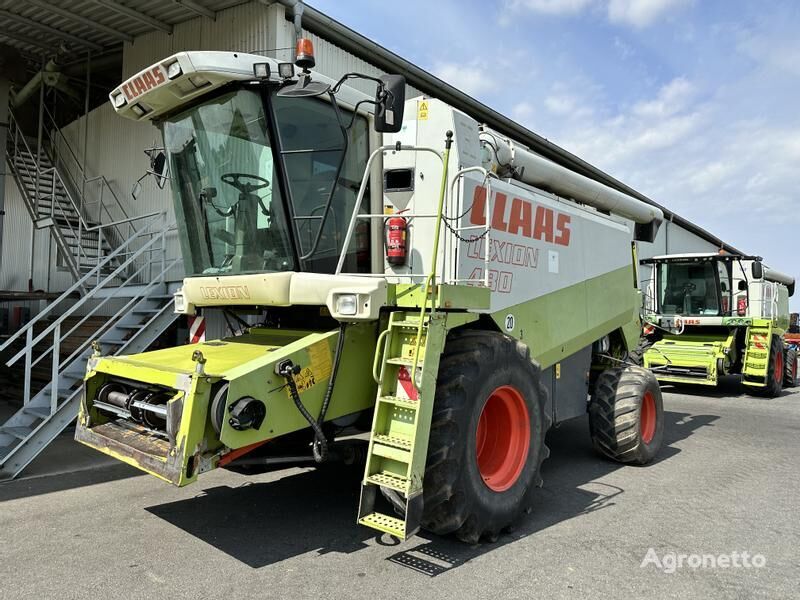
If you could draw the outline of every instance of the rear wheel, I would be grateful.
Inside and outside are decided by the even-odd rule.
[[[782,340],[777,336],[773,336],[771,341],[766,383],[765,387],[756,387],[752,388],[756,394],[770,398],[779,396],[782,390],[785,374],[785,370],[784,349]]]
[[[531,494],[541,483],[539,472],[541,463],[549,453],[544,443],[544,437],[549,425],[544,409],[546,393],[540,382],[540,369],[531,361],[527,346],[499,333],[476,330],[464,330],[453,334],[448,338],[439,371],[423,489],[424,499],[422,526],[437,534],[453,534],[463,541],[474,543],[482,538],[493,539],[531,506]]]
[[[643,465],[653,460],[662,445],[664,424],[662,395],[658,382],[651,372],[640,367],[628,366],[606,370],[598,377],[589,409],[589,421],[591,438],[595,449],[602,454],[619,462]]]
[[[795,387],[797,384],[797,350],[794,348],[790,348],[786,350],[785,359],[784,376],[783,387]]]

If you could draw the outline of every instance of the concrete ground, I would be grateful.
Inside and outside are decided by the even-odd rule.
[[[193,486],[178,490],[126,467],[101,461],[74,473],[49,474],[37,463],[32,477],[0,486],[0,578],[3,598],[342,598],[708,598],[797,598],[800,581],[800,392],[787,393],[773,400],[745,396],[732,387],[726,392],[705,395],[703,390],[665,388],[666,440],[658,461],[648,467],[621,467],[593,455],[584,419],[564,425],[547,436],[553,453],[542,469],[545,483],[532,514],[496,543],[472,547],[424,533],[402,543],[355,525],[359,472],[294,468],[248,477],[225,471],[209,473]],[[667,569],[674,554],[760,554],[767,560],[763,568],[680,568],[670,574],[651,563],[641,566],[650,548]],[[77,450],[63,439],[60,456]]]

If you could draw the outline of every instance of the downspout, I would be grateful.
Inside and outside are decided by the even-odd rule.
[[[6,159],[7,138],[9,123],[10,81],[0,77],[0,268],[2,268],[3,227],[5,211]]]

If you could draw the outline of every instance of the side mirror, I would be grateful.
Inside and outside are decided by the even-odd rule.
[[[137,200],[142,190],[141,179],[140,177],[140,179],[136,181],[132,187],[131,192],[131,196],[133,200]]]
[[[381,84],[376,95],[375,126],[376,131],[382,133],[396,133],[401,131],[404,113],[406,80],[402,75],[391,75],[385,74],[380,77]]]
[[[737,288],[739,292],[747,291],[748,287],[747,282],[743,280],[739,280],[738,283]]]
[[[161,189],[163,189],[167,180],[166,172],[165,174],[167,164],[165,153],[160,149],[156,154],[151,155],[150,164],[150,169],[155,176],[157,185]]]
[[[763,278],[763,264],[759,261],[754,261],[752,264],[752,278],[759,280]]]

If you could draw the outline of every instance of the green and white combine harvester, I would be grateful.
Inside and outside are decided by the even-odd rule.
[[[794,294],[794,278],[763,266],[761,257],[722,253],[666,255],[640,261],[651,269],[646,291],[644,337],[637,353],[643,355],[643,365],[653,371],[661,382],[686,383],[716,386],[722,375],[741,374],[743,385],[757,394],[773,397],[779,394],[784,386],[791,387],[797,383],[797,349],[785,339],[790,323],[788,298]]]
[[[495,537],[531,506],[546,456],[545,434],[552,425],[589,413],[592,439],[598,451],[623,463],[646,464],[654,458],[663,440],[663,408],[658,382],[649,371],[624,361],[640,340],[641,322],[634,240],[652,241],[664,216],[658,209],[548,161],[440,101],[421,97],[406,101],[403,77],[350,74],[337,83],[313,72],[313,50],[302,40],[295,65],[239,53],[182,51],[146,69],[112,92],[111,101],[121,117],[152,122],[162,130],[166,162],[154,156],[154,170],[170,181],[187,276],[174,304],[180,314],[223,315],[232,323],[250,323],[230,338],[119,357],[94,356],[89,360],[76,437],[81,442],[181,487],[214,468],[270,462],[301,451],[318,461],[366,458],[357,522],[404,539],[421,528],[469,541]],[[373,97],[346,84],[378,87]],[[369,442],[352,442],[360,426]]]

